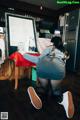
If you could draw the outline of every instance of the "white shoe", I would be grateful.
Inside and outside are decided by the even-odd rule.
[[[28,91],[29,96],[32,104],[36,109],[41,109],[42,107],[42,102],[38,95],[37,94],[33,87],[28,87],[27,91]]]
[[[66,112],[67,118],[72,118],[74,114],[74,106],[71,92],[68,91],[64,93],[63,96],[63,101],[60,103],[59,104],[63,105],[64,108]]]

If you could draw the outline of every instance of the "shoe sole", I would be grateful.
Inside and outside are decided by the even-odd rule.
[[[29,87],[27,90],[32,104],[36,109],[41,109],[42,107],[42,102],[38,95],[37,94],[33,87]]]
[[[69,103],[68,108],[68,114],[69,118],[72,118],[74,114],[74,107],[73,100],[71,92],[68,91],[68,99]]]

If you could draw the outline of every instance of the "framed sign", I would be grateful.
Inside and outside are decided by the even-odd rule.
[[[28,52],[32,52],[36,50],[37,49],[36,38],[35,22],[34,19],[25,17],[25,16],[16,15],[7,13],[6,16],[6,21],[7,35],[7,39],[6,37],[8,45],[9,46],[7,46],[9,54],[9,55],[18,50],[18,51],[22,53],[22,54]]]

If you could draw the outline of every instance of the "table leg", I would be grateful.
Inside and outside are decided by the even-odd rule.
[[[32,68],[30,66],[28,69],[28,78],[31,79],[31,72]]]
[[[15,88],[13,89],[17,90],[18,86],[18,81],[19,71],[19,67],[15,66]]]

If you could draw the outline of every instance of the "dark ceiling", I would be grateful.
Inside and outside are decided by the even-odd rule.
[[[0,7],[8,8],[12,8],[12,9],[17,11],[24,12],[26,14],[32,14],[38,16],[45,16],[45,17],[53,19],[60,14],[72,9],[76,9],[76,8],[80,7],[80,5],[72,5],[74,6],[68,5],[68,6],[57,4],[57,1],[56,3],[57,0],[0,0]],[[43,9],[41,11],[40,7],[42,4]]]
[[[38,6],[38,7],[42,5],[45,9],[46,8],[53,10],[58,10],[58,9],[63,7],[65,5],[61,4],[63,5],[59,4],[57,4],[57,0],[0,0],[0,3],[7,4],[11,4],[9,3],[16,4],[17,2],[22,3],[29,4],[33,5]]]
[[[65,5],[61,4],[63,5],[60,4],[57,4],[57,0],[17,0],[19,1],[31,4],[39,6],[41,6],[41,5],[46,8],[54,10],[57,10]]]

